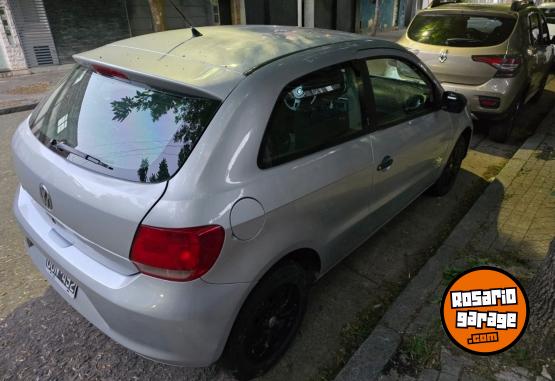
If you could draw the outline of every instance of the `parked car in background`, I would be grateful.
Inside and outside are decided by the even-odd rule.
[[[444,90],[425,64],[399,45],[342,32],[271,26],[241,26],[237,27],[208,27],[151,34],[120,41],[76,56],[77,68],[18,128],[12,143],[15,168],[21,184],[14,201],[14,212],[27,238],[28,252],[35,265],[69,304],[114,340],[147,358],[174,365],[207,366],[220,359],[239,379],[249,379],[269,369],[287,349],[299,327],[306,307],[308,287],[426,190],[437,195],[445,194],[453,185],[471,139],[472,127],[464,96]]]
[[[547,24],[543,15],[538,9],[527,2],[500,5],[457,3],[441,3],[418,13],[399,42],[419,57],[434,73],[445,89],[462,93],[467,97],[473,118],[493,121],[489,128],[490,137],[495,141],[502,142],[506,141],[514,124],[515,117],[522,106],[528,102],[538,100],[542,94],[549,72],[553,58],[553,52]]]
[[[540,10],[544,15],[545,16],[549,31],[549,33],[551,37],[555,36],[555,2],[550,2],[552,3],[544,3],[538,6]]]

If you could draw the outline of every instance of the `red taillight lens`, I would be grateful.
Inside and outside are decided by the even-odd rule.
[[[127,80],[128,78],[124,73],[117,70],[99,65],[92,65],[92,69],[99,74],[110,77],[114,77],[123,79]]]
[[[176,281],[189,281],[200,277],[211,268],[220,254],[225,235],[224,230],[221,226],[213,225],[190,228],[163,228],[141,225],[138,229],[131,249],[130,258],[142,273],[164,279]]]
[[[495,97],[479,96],[479,100],[480,106],[484,108],[495,109],[499,107],[500,103],[500,99]]]
[[[522,63],[522,58],[519,56],[488,55],[487,55],[483,56],[472,56],[473,61],[486,63],[497,69],[496,77],[512,77],[517,74],[520,67]]]

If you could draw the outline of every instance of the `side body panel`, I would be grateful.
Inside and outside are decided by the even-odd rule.
[[[292,251],[308,248],[318,252],[321,262],[321,274],[326,271],[370,236],[385,220],[370,214],[369,206],[376,196],[371,189],[377,165],[375,156],[371,155],[371,145],[379,142],[370,134],[357,138],[267,170],[258,169],[257,157],[265,129],[279,93],[286,84],[297,78],[322,68],[360,57],[360,50],[372,48],[371,42],[359,41],[321,48],[284,58],[259,69],[247,77],[227,99],[183,168],[169,183],[166,193],[144,220],[145,225],[176,227],[221,224],[227,232],[222,253],[213,267],[203,278],[206,282],[225,283],[258,281],[274,263]],[[257,200],[265,211],[263,216],[257,215],[250,219],[245,216],[244,224],[263,226],[257,236],[250,240],[240,240],[234,237],[230,228],[230,211],[237,200],[247,197]],[[448,121],[443,127],[451,132],[439,137],[432,136],[436,130],[426,130],[424,143],[418,142],[416,150],[402,160],[409,162],[417,152],[430,151],[426,158],[440,156],[434,142],[439,142],[444,155],[452,148],[454,136],[471,123],[465,113],[453,118],[464,119],[455,132]],[[422,180],[412,196],[422,192],[426,181]],[[432,116],[416,127],[422,129],[427,122],[436,126]],[[404,139],[420,139],[414,131]],[[398,54],[410,54],[403,50],[391,49]],[[432,174],[423,174],[431,182]],[[442,168],[437,165],[437,177]]]
[[[211,126],[205,133],[179,174],[171,180],[164,196],[148,215],[143,223],[158,226],[193,226],[213,223],[222,225],[227,233],[222,253],[213,268],[202,278],[208,282],[223,283],[256,281],[272,265],[289,252],[304,248],[311,248],[320,254],[323,269],[327,269],[362,242],[369,234],[368,208],[371,195],[372,174],[374,165],[372,161],[370,137],[365,135],[269,169],[260,169],[256,163],[262,139],[277,98],[285,85],[293,80],[322,68],[348,61],[358,49],[360,43],[354,42],[312,50],[282,59],[257,70],[246,78],[223,104]],[[265,212],[264,216],[254,216],[259,221],[252,221],[245,217],[244,224],[264,225],[259,234],[252,240],[240,240],[234,237],[230,228],[230,210],[236,201],[245,197],[253,198],[261,204]]]

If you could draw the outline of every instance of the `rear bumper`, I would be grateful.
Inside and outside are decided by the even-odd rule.
[[[17,220],[29,241],[28,253],[35,265],[59,294],[82,315],[99,329],[118,343],[143,356],[163,363],[186,366],[207,366],[215,362],[221,354],[236,315],[251,286],[247,283],[225,284],[211,284],[199,279],[191,282],[172,282],[154,278],[141,274],[123,275],[112,270],[86,255],[75,247],[57,239],[56,233],[45,218],[46,214],[21,186],[16,195],[13,208]],[[54,262],[78,284],[77,296],[73,299],[48,272],[45,266],[47,257]]]
[[[468,106],[473,117],[477,119],[501,119],[506,116],[517,99],[524,89],[525,82],[521,72],[520,74],[513,78],[493,78],[485,83],[480,85],[466,85],[443,82],[442,85],[445,90],[464,94],[468,101]],[[495,97],[500,99],[500,104],[498,108],[494,109],[490,109],[481,107],[479,101],[479,96]]]

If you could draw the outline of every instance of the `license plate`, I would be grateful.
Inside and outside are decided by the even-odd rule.
[[[46,268],[49,273],[62,287],[72,298],[75,298],[78,286],[72,279],[68,276],[53,262],[49,259],[46,259]]]

